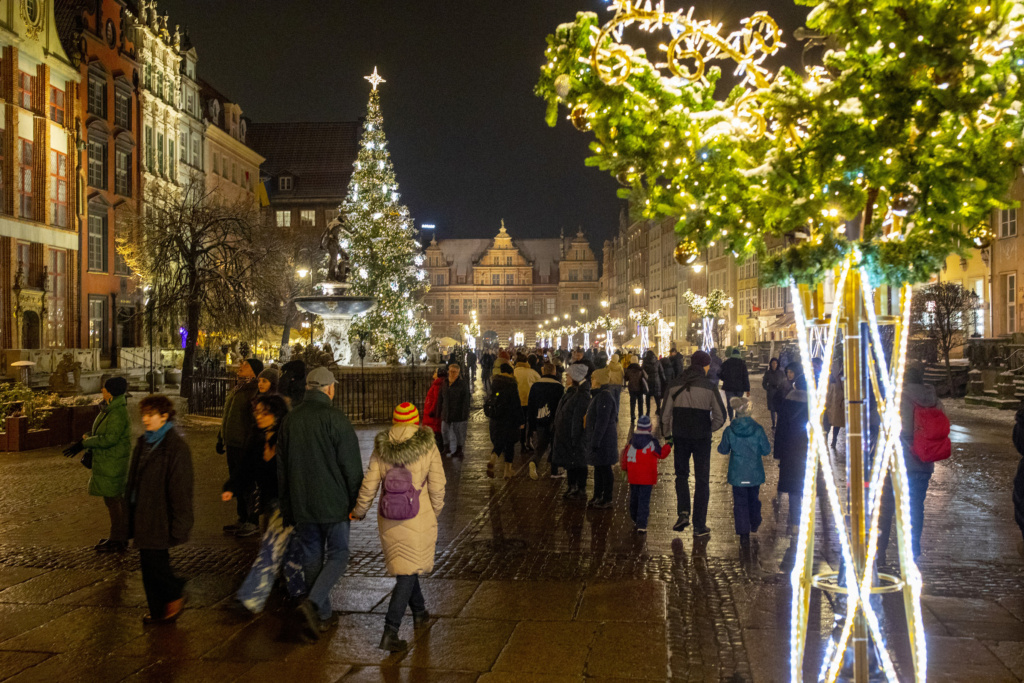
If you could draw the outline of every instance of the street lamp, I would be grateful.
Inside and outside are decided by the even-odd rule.
[[[639,295],[643,291],[642,287],[636,286],[633,290],[634,294]]]
[[[564,313],[564,319],[567,320],[568,320],[570,316],[569,315],[567,312],[565,315]]]
[[[609,308],[609,304],[610,305],[608,300],[602,300],[601,303],[602,308],[606,308],[605,309]]]

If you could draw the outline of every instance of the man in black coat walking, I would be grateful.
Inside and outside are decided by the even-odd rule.
[[[537,436],[537,446],[529,465],[529,477],[534,480],[538,479],[537,467],[552,441],[554,417],[560,400],[564,394],[564,387],[555,378],[556,370],[554,364],[548,363],[542,367],[542,378],[533,384],[529,393],[527,410],[531,428]],[[559,478],[558,469],[552,462],[551,478]]]
[[[734,419],[734,411],[730,402],[733,397],[749,396],[750,388],[748,368],[742,357],[742,352],[739,347],[736,347],[729,358],[723,362],[720,372],[720,378],[722,382],[722,389],[725,393],[725,401],[730,422]]]
[[[439,400],[440,406],[439,411],[442,421],[442,432],[445,440],[448,444],[449,452],[441,454],[450,457],[462,457],[466,438],[470,409],[470,385],[461,374],[461,366],[457,363],[451,363],[448,367],[448,378],[442,385]]]

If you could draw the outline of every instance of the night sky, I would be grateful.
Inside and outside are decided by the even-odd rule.
[[[572,21],[577,11],[588,10],[610,17],[602,0],[460,0],[159,0],[158,11],[170,13],[170,24],[187,27],[197,51],[199,75],[242,106],[245,116],[260,122],[354,120],[365,113],[369,85],[363,78],[377,66],[387,83],[381,86],[386,131],[402,195],[418,223],[436,223],[438,238],[494,236],[503,218],[514,237],[554,237],[562,227],[569,234],[581,225],[597,248],[616,231],[621,202],[616,196],[617,183],[603,172],[583,166],[590,135],[578,132],[563,118],[553,130],[544,123],[545,103],[532,93],[542,63],[546,37],[562,22]],[[807,10],[786,0],[696,2],[695,17],[719,19],[727,31],[755,10],[767,10],[783,27],[787,64],[800,66],[800,49],[791,32],[802,24]]]

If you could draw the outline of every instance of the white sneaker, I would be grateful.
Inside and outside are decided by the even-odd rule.
[[[538,480],[538,475],[537,468],[535,463],[531,461],[529,464],[529,477],[533,480]]]
[[[549,475],[551,479],[562,479],[566,478],[566,472],[564,469],[556,473],[552,473]]]

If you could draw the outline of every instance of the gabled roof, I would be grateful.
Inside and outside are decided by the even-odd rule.
[[[562,240],[557,238],[539,239],[513,239],[513,244],[526,259],[532,263],[535,276],[535,284],[553,284],[558,282],[558,264],[561,257],[561,245],[568,245],[570,238]],[[449,239],[441,240],[436,244],[441,250],[446,260],[450,263],[455,277],[465,277],[468,282],[474,266],[494,243],[493,237],[486,239]]]
[[[266,159],[261,168],[261,173],[274,179],[285,170],[295,177],[294,190],[286,193],[278,192],[276,182],[271,182],[267,188],[271,201],[278,198],[342,200],[345,196],[357,157],[362,126],[361,121],[341,122],[249,123],[246,143]]]

